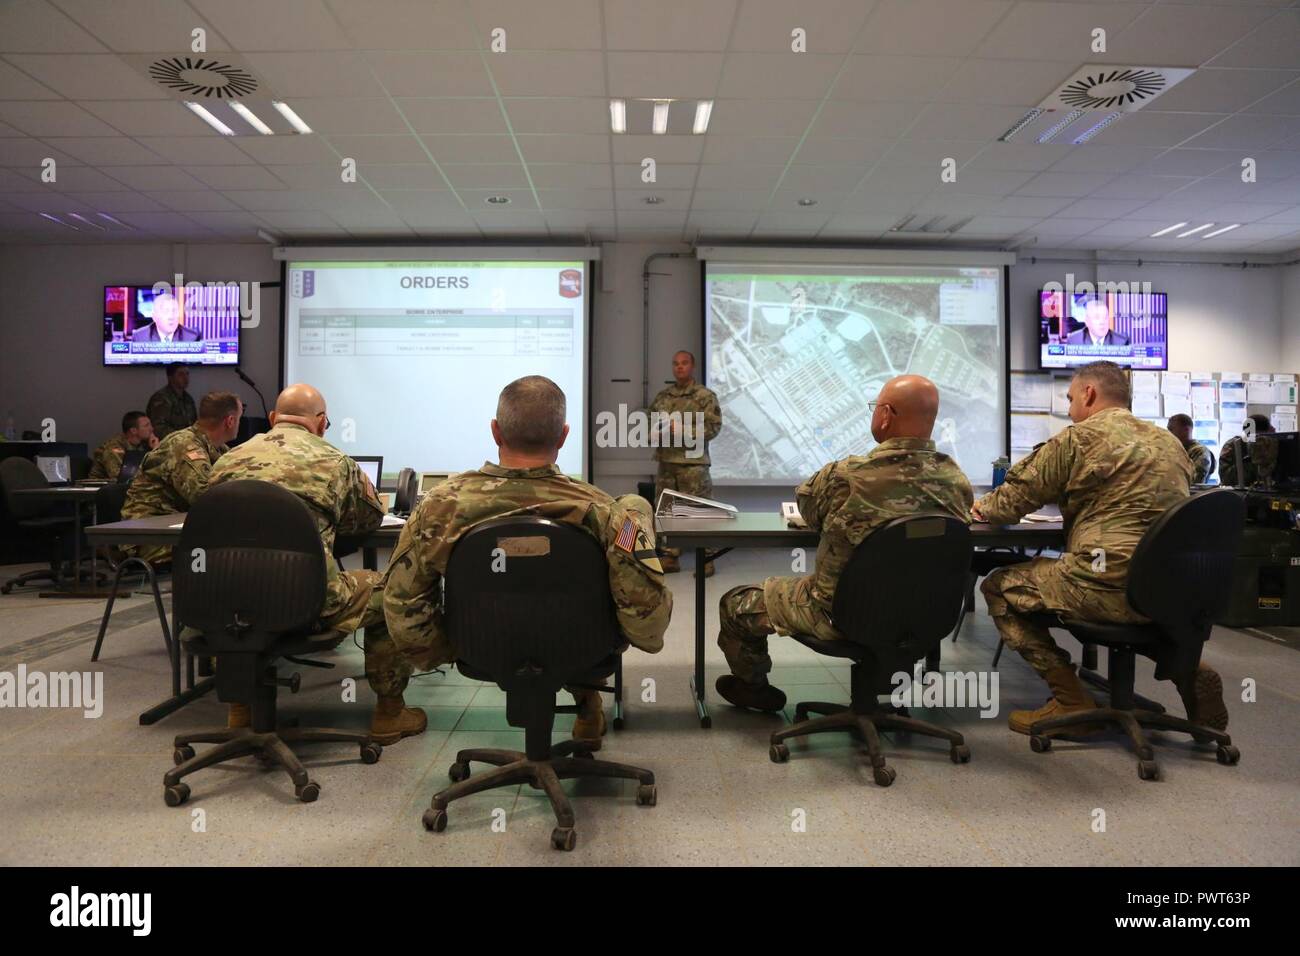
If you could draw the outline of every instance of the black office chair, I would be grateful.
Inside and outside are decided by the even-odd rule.
[[[1153,751],[1142,730],[1146,728],[1190,733],[1197,742],[1215,742],[1217,762],[1233,766],[1241,757],[1228,734],[1141,706],[1134,693],[1136,652],[1159,642],[1170,642],[1178,647],[1176,685],[1190,690],[1205,641],[1209,638],[1214,622],[1228,605],[1232,569],[1245,518],[1245,500],[1231,491],[1219,490],[1193,496],[1167,510],[1146,530],[1130,561],[1127,590],[1128,604],[1152,622],[1145,624],[1101,624],[1053,616],[1044,622],[1064,628],[1081,641],[1107,647],[1110,705],[1038,722],[1031,727],[1030,745],[1035,752],[1049,752],[1052,735],[1083,724],[1118,724],[1127,734],[1138,757],[1138,774],[1144,780],[1156,780],[1159,774]]]
[[[21,573],[0,585],[0,593],[9,594],[14,587],[37,581],[49,581],[56,585],[62,582],[61,564],[69,557],[70,545],[75,526],[74,517],[62,513],[62,508],[57,502],[35,501],[15,492],[49,487],[48,481],[32,460],[15,456],[0,461],[0,483],[7,511],[21,531],[34,538],[41,539],[48,548],[49,567]],[[79,569],[73,569],[73,573],[79,573]]]
[[[399,516],[409,516],[417,502],[419,482],[418,475],[412,468],[405,467],[400,470],[396,480],[393,513]]]
[[[876,697],[891,690],[893,673],[912,673],[914,662],[925,657],[945,637],[962,607],[971,563],[971,537],[966,523],[947,515],[921,515],[895,519],[872,533],[859,544],[836,585],[832,616],[842,639],[828,642],[802,633],[792,637],[818,653],[852,660],[850,706],[817,702],[799,702],[795,709],[796,724],[771,734],[769,757],[780,764],[790,759],[787,739],[832,731],[849,731],[866,746],[877,785],[889,786],[897,776],[880,752],[879,730],[900,730],[948,740],[952,762],[967,763],[971,756],[960,733],[881,708]],[[809,712],[824,715],[807,720]]]
[[[170,659],[173,654],[173,633],[168,623],[155,570],[149,562],[139,557],[126,557],[115,562],[112,586],[107,599],[99,630],[92,653],[91,662],[98,661],[100,653],[123,574],[132,569],[140,570],[144,579],[148,581],[155,603],[166,648]],[[99,488],[96,493],[95,502],[97,521],[102,524],[114,523],[121,520],[121,512],[129,487],[128,483],[112,483]]]
[[[184,803],[191,791],[182,778],[202,768],[252,753],[281,767],[292,777],[300,801],[314,802],[320,790],[289,747],[288,743],[347,742],[359,745],[363,763],[377,762],[383,749],[366,734],[333,729],[288,727],[277,731],[276,696],[279,685],[297,693],[300,676],[277,677],[275,659],[332,649],[347,635],[315,630],[325,598],[325,559],[315,521],[302,499],[270,482],[238,479],[206,490],[189,511],[179,540],[173,574],[173,594],[177,618],[195,630],[180,639],[194,657],[216,656],[216,693],[221,701],[246,703],[251,709],[251,727],[181,734],[175,736],[174,769],[164,774],[165,800],[170,807]],[[213,743],[217,746],[196,757],[192,743]]]
[[[453,784],[435,795],[422,821],[427,830],[443,831],[447,824],[446,805],[469,794],[525,782],[546,792],[558,821],[550,840],[555,849],[572,850],[576,844],[575,815],[559,780],[580,777],[612,777],[638,780],[637,804],[654,806],[658,798],[652,771],[595,759],[588,743],[572,740],[551,744],[557,694],[563,687],[595,685],[610,675],[627,643],[620,632],[609,587],[607,562],[599,542],[581,529],[542,517],[510,516],[479,523],[454,546],[444,578],[445,620],[449,639],[457,650],[459,671],[473,679],[495,682],[505,692],[508,724],[525,730],[525,752],[473,748],[460,751],[448,772]],[[470,761],[488,762],[497,768],[470,779]],[[505,571],[498,569],[504,553]]]

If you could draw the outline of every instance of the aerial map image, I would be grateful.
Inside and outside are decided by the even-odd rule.
[[[942,396],[934,437],[939,449],[953,456],[975,483],[990,481],[991,465],[1004,449],[1004,347],[1000,332],[1001,271],[993,268],[873,270],[872,274],[780,274],[744,273],[712,266],[707,277],[708,339],[707,384],[717,394],[723,411],[724,431],[710,444],[713,480],[735,484],[796,484],[832,460],[868,453],[873,446],[870,403],[887,380],[903,373],[922,374],[936,383]]]

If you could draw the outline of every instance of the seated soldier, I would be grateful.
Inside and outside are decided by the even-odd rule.
[[[213,463],[227,451],[227,443],[237,436],[243,409],[241,400],[231,392],[210,392],[199,402],[197,419],[193,425],[171,432],[143,460],[128,490],[122,513],[124,520],[187,511],[196,498],[205,490]],[[170,562],[171,546],[133,546],[122,550],[155,564]]]
[[[491,433],[499,449],[500,464],[485,463],[480,469],[461,473],[428,491],[406,523],[388,568],[383,600],[389,631],[400,650],[418,667],[429,668],[455,661],[457,654],[442,626],[441,583],[452,549],[461,536],[485,520],[506,515],[535,515],[577,526],[595,538],[605,550],[609,571],[609,584],[622,633],[633,646],[650,653],[661,651],[673,604],[655,549],[652,514],[645,500],[632,494],[615,500],[598,488],[563,475],[555,463],[568,433],[565,394],[547,377],[529,376],[512,382],[501,392]],[[598,745],[605,731],[603,704],[597,691],[572,690],[579,709],[572,735]]]
[[[1273,426],[1267,415],[1253,414],[1248,417],[1252,424],[1255,438],[1251,442],[1237,435],[1225,442],[1221,453],[1219,467],[1220,483],[1225,486],[1253,487],[1272,478],[1278,454],[1278,447]],[[1238,476],[1236,452],[1239,447],[1242,455],[1242,470]]]
[[[945,513],[967,521],[973,494],[968,480],[950,457],[937,451],[931,435],[939,407],[939,395],[934,383],[919,375],[903,375],[886,382],[873,406],[872,435],[880,443],[865,456],[853,456],[827,465],[796,489],[800,512],[810,528],[821,532],[814,573],[803,577],[770,577],[762,584],[733,588],[720,600],[720,631],[718,641],[732,672],[717,679],[716,691],[732,705],[775,712],[785,707],[786,695],[767,680],[772,665],[767,646],[768,634],[811,634],[822,640],[842,640],[832,620],[834,589],[855,548],[873,531],[896,518],[922,513]]]
[[[405,706],[403,694],[413,668],[396,651],[384,625],[381,572],[365,570],[341,570],[332,553],[337,534],[364,534],[380,527],[385,509],[372,483],[353,460],[322,437],[330,425],[323,396],[311,385],[296,384],[282,391],[270,416],[271,431],[254,436],[225,455],[213,469],[208,485],[243,479],[267,480],[295,494],[306,503],[316,522],[325,556],[326,598],[319,620],[321,630],[349,634],[363,628],[366,676],[378,699],[370,727],[372,739],[385,746],[424,731],[428,720],[422,709]],[[248,726],[251,718],[247,705],[231,704],[230,727]]]
[[[1214,467],[1214,459],[1211,451],[1192,437],[1194,424],[1190,416],[1183,413],[1176,413],[1167,420],[1167,430],[1177,438],[1185,450],[1193,466],[1192,484],[1204,484]]]
[[[97,447],[92,455],[92,466],[88,476],[93,479],[116,480],[121,472],[124,456],[127,451],[141,450],[148,451],[156,448],[160,440],[154,433],[150,419],[143,412],[131,411],[123,415],[121,433],[110,438]]]
[[[1193,465],[1179,440],[1167,430],[1138,419],[1128,411],[1130,396],[1127,372],[1114,363],[1098,361],[1078,368],[1068,390],[1070,417],[1074,423],[1010,469],[1003,484],[978,500],[971,512],[976,521],[1009,524],[1053,501],[1060,504],[1068,541],[1060,558],[1041,557],[992,572],[981,585],[990,613],[1005,643],[1019,652],[1047,682],[1054,696],[1038,711],[1012,710],[1008,724],[1013,731],[1028,734],[1033,723],[1097,706],[1080,681],[1068,654],[1056,645],[1047,627],[1033,616],[1045,612],[1101,623],[1138,623],[1146,621],[1126,601],[1128,565],[1141,536],[1164,511],[1188,497]],[[1214,671],[1203,665],[1180,691],[1191,721],[1220,730],[1228,725],[1220,678]],[[1155,646],[1156,678],[1173,678],[1178,673],[1176,647]]]

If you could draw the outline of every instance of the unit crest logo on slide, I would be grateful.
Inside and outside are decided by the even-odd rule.
[[[566,269],[559,272],[559,294],[564,297],[575,298],[582,296],[582,275],[580,270]]]
[[[291,280],[291,297],[296,298],[309,298],[314,295],[315,277],[315,270],[300,269],[292,271]]]

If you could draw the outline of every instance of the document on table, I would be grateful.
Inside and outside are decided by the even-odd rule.
[[[179,523],[171,524],[168,527],[171,529],[179,529],[184,527],[184,521]]]
[[[1060,516],[1041,512],[1034,512],[1021,518],[1020,523],[1024,524],[1043,523],[1052,523],[1061,521]]]
[[[392,514],[384,514],[381,523],[381,527],[400,527],[405,525],[407,519],[403,517]]]

